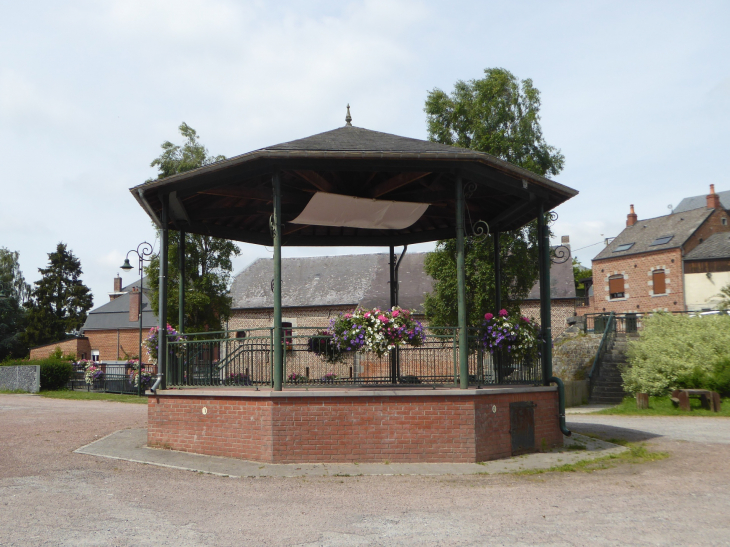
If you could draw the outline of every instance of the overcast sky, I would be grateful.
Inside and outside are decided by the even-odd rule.
[[[535,2],[315,1],[253,2],[214,0],[27,1],[2,3],[0,14],[0,246],[19,251],[23,275],[32,283],[60,240],[81,259],[85,283],[93,290],[96,306],[104,303],[126,252],[144,240],[155,241],[152,223],[127,190],[156,174],[149,164],[159,154],[162,141],[182,142],[176,130],[183,120],[195,129],[212,154],[234,155],[343,126],[346,103],[352,104],[353,125],[415,138],[426,138],[424,103],[428,91],[438,87],[450,93],[456,81],[481,77],[486,67],[505,67],[521,79],[531,78],[542,94],[542,127],[546,141],[565,153],[565,170],[554,179],[581,192],[559,208],[555,235],[569,235],[575,255],[587,266],[601,245],[580,249],[621,232],[631,202],[641,219],[664,215],[685,196],[707,194],[710,182],[719,190],[730,190],[727,166],[730,119],[730,4],[726,1]],[[242,255],[235,262],[237,272],[259,256],[271,256],[267,248],[242,244]],[[284,256],[359,252],[353,249],[284,249]]]

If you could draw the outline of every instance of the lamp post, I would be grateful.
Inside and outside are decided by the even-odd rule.
[[[139,262],[140,287],[139,296],[139,342],[138,365],[137,375],[138,387],[138,396],[142,396],[142,333],[143,329],[142,318],[143,317],[142,310],[143,278],[143,266],[145,261],[149,262],[152,259],[147,257],[151,257],[153,250],[152,245],[147,242],[143,242],[138,246],[136,250],[129,250],[126,256],[124,263],[120,268],[126,272],[128,272],[134,268],[130,263],[128,258],[130,253],[134,253],[138,256]]]

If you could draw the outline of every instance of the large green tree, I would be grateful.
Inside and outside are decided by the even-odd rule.
[[[49,264],[47,268],[39,268],[42,278],[36,282],[26,306],[29,310],[24,340],[31,347],[62,340],[67,332],[80,329],[86,320],[87,312],[93,305],[93,297],[89,288],[84,285],[80,278],[82,273],[80,262],[67,247],[65,243],[59,243],[55,252],[48,254]]]
[[[22,337],[26,323],[26,310],[22,305],[29,296],[30,286],[26,283],[19,266],[19,253],[15,251],[10,251],[6,248],[0,246],[0,290],[3,294],[0,298],[0,361],[9,358],[17,358],[26,356],[27,350]]]
[[[424,109],[427,115],[428,137],[432,141],[486,152],[543,176],[557,175],[564,167],[564,157],[559,150],[545,142],[540,124],[540,94],[530,79],[520,81],[507,70],[500,68],[485,69],[483,78],[467,81],[457,81],[450,95],[437,88],[428,93]],[[502,305],[515,313],[537,279],[538,273],[536,221],[520,229],[500,234],[502,274]],[[432,325],[457,325],[457,290],[455,241],[439,241],[435,251],[426,257],[425,270],[435,280],[433,292],[426,297],[425,310]],[[469,241],[466,248],[466,264],[468,323],[473,326],[480,325],[485,312],[495,312],[494,237],[491,233],[486,239]]]
[[[229,240],[196,234],[185,234],[185,332],[197,332],[221,329],[223,321],[230,317],[231,298],[228,294],[232,269],[232,257],[240,255],[240,248]],[[179,127],[180,134],[187,140],[180,146],[167,141],[161,145],[163,150],[162,154],[152,162],[151,166],[159,168],[158,179],[184,172],[225,159],[224,155],[210,156],[205,146],[200,143],[196,131],[183,122]],[[171,232],[168,262],[168,308],[167,321],[179,329],[179,265],[180,232]],[[155,256],[146,270],[152,292],[152,309],[159,314],[159,258]]]

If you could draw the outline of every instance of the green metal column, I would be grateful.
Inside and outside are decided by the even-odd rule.
[[[161,223],[160,234],[159,269],[159,310],[158,325],[159,329],[158,334],[158,373],[162,375],[162,379],[159,389],[166,389],[167,375],[167,322],[168,276],[168,257],[169,237],[168,220],[169,196],[165,194],[160,196],[162,207],[160,219]]]
[[[502,308],[501,292],[502,290],[501,261],[500,259],[501,253],[500,232],[496,232],[493,234],[494,242],[494,261],[495,283],[495,316]]]
[[[183,231],[179,231],[179,245],[178,249],[179,255],[179,260],[178,264],[179,270],[179,314],[178,331],[182,334],[185,329],[185,292],[186,288],[185,283],[185,265],[186,243],[186,233]]]
[[[396,297],[397,291],[395,275],[396,260],[394,246],[389,246],[389,256],[390,304],[391,309],[397,305]],[[395,384],[398,383],[397,357],[397,348],[390,351],[391,384]]]
[[[552,347],[551,314],[550,275],[550,267],[551,263],[549,235],[550,231],[545,221],[545,213],[544,204],[540,202],[538,220],[538,234],[540,293],[540,303],[543,344],[542,355],[542,362],[543,382],[545,386],[549,385],[552,377]]]
[[[461,176],[457,174],[456,187],[456,254],[458,297],[459,355],[459,367],[460,389],[468,389],[468,335],[466,301],[465,256],[464,206],[465,208],[463,182]]]
[[[272,220],[272,224],[274,251],[274,347],[274,391],[282,391],[283,375],[283,352],[282,321],[281,296],[281,191],[280,176],[278,172],[273,175],[272,183],[273,187],[273,200],[274,210]]]

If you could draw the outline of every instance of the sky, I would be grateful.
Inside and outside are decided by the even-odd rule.
[[[28,282],[37,281],[57,243],[64,242],[81,261],[84,282],[92,289],[96,306],[104,303],[127,252],[145,240],[155,243],[155,229],[128,190],[157,174],[150,165],[164,141],[183,142],[176,129],[184,121],[196,130],[211,154],[230,156],[341,127],[348,102],[355,126],[421,139],[427,138],[424,104],[429,89],[452,91],[455,81],[481,78],[485,68],[503,67],[520,79],[530,78],[542,94],[541,122],[545,141],[563,151],[566,168],[553,179],[581,193],[556,209],[555,236],[569,235],[574,255],[585,265],[600,251],[603,240],[621,232],[631,203],[641,219],[665,215],[685,197],[706,194],[712,182],[718,191],[730,190],[730,179],[723,168],[730,142],[730,41],[727,31],[730,2],[596,1],[441,2],[397,0],[279,2],[211,0],[30,1],[0,3],[0,246],[19,252],[21,269]],[[284,257],[373,252],[372,248],[284,248]],[[241,243],[241,255],[234,260],[236,273],[259,257],[271,257],[271,249]],[[124,283],[135,281],[133,272],[124,276]],[[429,243],[414,248],[429,251]]]

